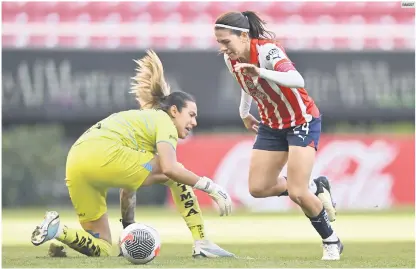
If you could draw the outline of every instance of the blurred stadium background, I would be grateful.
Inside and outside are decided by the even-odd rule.
[[[128,93],[135,66],[133,60],[142,57],[146,49],[153,48],[161,56],[169,82],[175,90],[184,90],[196,96],[199,108],[199,125],[191,137],[182,142],[178,150],[179,160],[192,170],[215,180],[227,187],[240,211],[281,213],[269,227],[296,227],[283,221],[285,216],[298,209],[286,198],[253,199],[249,194],[247,184],[249,158],[253,137],[244,129],[238,114],[240,91],[217,52],[216,42],[213,36],[212,23],[219,14],[232,10],[255,10],[267,20],[269,29],[274,31],[305,80],[307,89],[323,112],[323,135],[314,173],[330,176],[340,212],[366,212],[355,219],[344,222],[340,213],[339,224],[347,233],[359,219],[363,224],[375,212],[406,211],[406,226],[385,220],[382,227],[398,226],[394,235],[381,231],[372,236],[375,241],[380,234],[396,239],[413,238],[413,218],[415,181],[414,134],[415,90],[415,8],[403,8],[401,2],[191,2],[2,2],[2,9],[2,114],[3,139],[2,144],[2,183],[3,225],[3,239],[7,240],[7,230],[22,225],[30,233],[29,221],[16,223],[10,220],[23,212],[25,217],[41,217],[45,210],[67,208],[67,220],[76,221],[64,183],[66,154],[72,142],[92,124],[114,112],[137,107],[134,98]],[[152,206],[159,213],[172,208],[169,191],[163,186],[144,187],[138,191],[137,219],[142,220],[141,212],[152,212],[144,207]],[[253,225],[253,218],[228,222],[212,218],[210,224],[222,223],[224,230],[216,235],[220,239],[245,225]],[[179,217],[167,227],[157,221],[157,213],[152,213],[156,217],[147,219],[177,239],[187,232]],[[118,218],[118,191],[113,189],[107,197],[114,219]],[[295,234],[299,240],[316,236],[300,214],[296,214],[305,229]],[[212,208],[210,199],[198,193],[202,207]],[[283,229],[276,233],[282,238],[294,236]],[[366,231],[375,230],[371,221]],[[355,238],[363,238],[364,234],[356,233]],[[177,225],[184,228],[178,234]],[[257,114],[254,104],[252,113]]]

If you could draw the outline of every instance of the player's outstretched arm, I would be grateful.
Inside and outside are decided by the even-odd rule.
[[[264,68],[260,68],[259,71],[259,76],[265,79],[271,80],[272,81],[280,85],[288,87],[299,88],[304,88],[305,84],[304,80],[302,76],[298,71],[294,70],[290,70],[286,72],[281,72],[273,70],[268,70]]]
[[[160,165],[163,174],[176,182],[191,186],[195,188],[205,192],[218,204],[220,211],[221,216],[230,214],[232,204],[231,199],[229,195],[222,187],[215,183],[210,179],[206,177],[200,177],[188,170],[182,165],[177,162],[176,152],[170,143],[166,142],[159,142],[157,145],[157,149],[159,157]]]
[[[239,71],[243,69],[249,74],[253,76],[258,76],[265,79],[272,81],[279,85],[285,86],[286,87],[303,88],[305,84],[304,80],[301,74],[296,70],[288,70],[283,72],[276,70],[271,70],[264,68],[260,68],[252,64],[246,63],[237,63],[235,66],[235,70]]]
[[[175,181],[186,185],[193,186],[199,181],[200,177],[190,171],[186,169],[177,162],[176,152],[171,144],[167,142],[159,142],[157,145],[157,151],[159,155],[160,161],[160,166],[163,174],[164,174],[169,178]]]

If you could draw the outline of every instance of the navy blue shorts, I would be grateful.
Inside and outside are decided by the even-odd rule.
[[[257,136],[254,144],[253,149],[263,150],[270,151],[288,151],[289,145],[305,147],[310,146],[314,147],[317,151],[321,132],[321,117],[318,118],[313,118],[309,123],[305,123],[294,127],[283,129],[273,129],[261,123],[260,123]]]

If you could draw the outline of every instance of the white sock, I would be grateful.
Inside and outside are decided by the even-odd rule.
[[[311,180],[309,184],[309,190],[314,194],[316,193],[317,189],[317,188],[316,184],[314,180]]]
[[[323,238],[323,242],[335,242],[339,240],[335,232],[333,232],[328,238],[324,239]]]

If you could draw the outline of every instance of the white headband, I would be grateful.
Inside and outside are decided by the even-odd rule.
[[[216,27],[226,28],[234,30],[236,30],[244,32],[249,32],[249,29],[241,28],[227,25],[221,24],[215,24]]]

